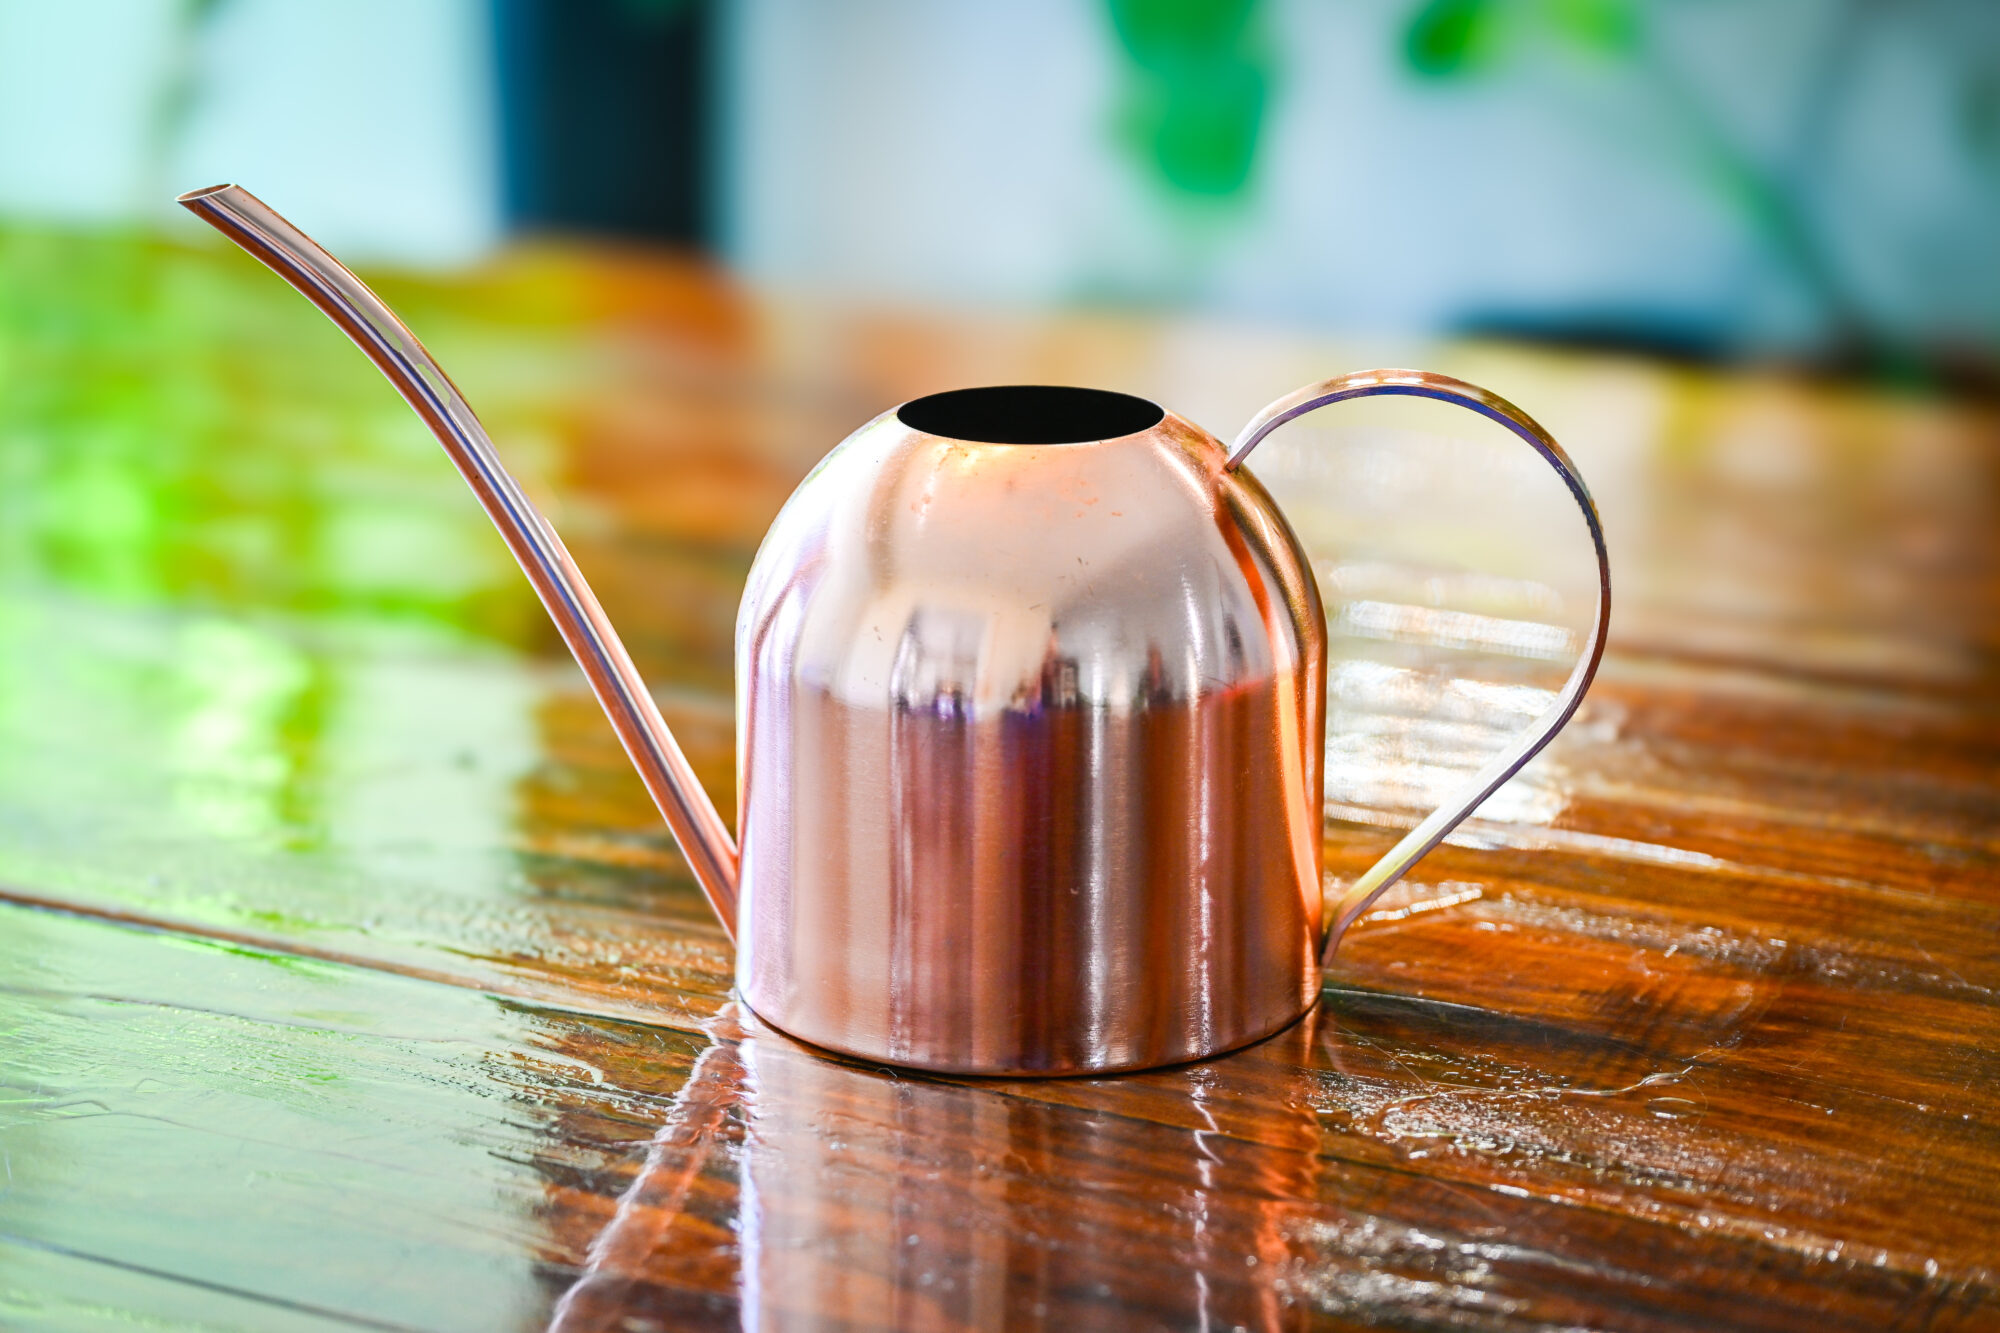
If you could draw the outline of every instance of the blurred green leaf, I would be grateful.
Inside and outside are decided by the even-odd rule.
[[[1543,0],[1544,19],[1554,32],[1573,46],[1595,54],[1610,56],[1628,56],[1639,48],[1641,31],[1639,14],[1630,0]]]
[[[1205,53],[1227,54],[1246,33],[1257,0],[1110,0],[1109,7],[1114,28],[1124,48],[1139,64],[1152,68],[1168,67],[1199,58]]]
[[[1494,0],[1429,0],[1419,8],[1406,33],[1405,54],[1412,69],[1425,77],[1444,78],[1470,73],[1490,52],[1497,15]]]
[[[1136,95],[1128,105],[1126,128],[1169,185],[1191,194],[1219,196],[1235,193],[1246,184],[1254,162],[1264,102],[1265,84],[1258,70],[1238,68],[1221,71],[1201,81],[1186,83],[1168,92],[1155,88]]]
[[[1254,165],[1269,82],[1266,61],[1255,35],[1256,0],[1108,0],[1113,29],[1131,63],[1118,119],[1122,136],[1172,190],[1188,195],[1226,198],[1243,190]]]

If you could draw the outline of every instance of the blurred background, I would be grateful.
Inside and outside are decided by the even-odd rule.
[[[724,981],[725,945],[659,818],[517,568],[420,422],[317,310],[170,201],[182,190],[239,181],[355,266],[437,354],[588,574],[709,792],[734,815],[733,625],[744,578],[770,519],[820,455],[898,401],[972,383],[1057,382],[1138,392],[1225,437],[1294,387],[1365,366],[1421,365],[1489,385],[1541,420],[1574,456],[1602,511],[1618,592],[1606,663],[1575,722],[1373,912],[1342,956],[1383,999],[1426,986],[1395,932],[1487,900],[1496,969],[1558,977],[1563,1016],[1596,1004],[1636,1051],[1722,1053],[1762,1014],[1765,1059],[1857,994],[1970,994],[1927,945],[1992,896],[2000,625],[2000,0],[0,0],[0,889],[274,950],[233,961],[324,989],[307,1018],[344,1050],[357,1039],[331,958],[489,984],[508,1033],[535,1011],[687,1016]],[[123,1274],[196,1274],[207,1292],[281,1290],[290,1313],[350,1309],[389,1326],[513,1327],[590,1246],[578,1183],[652,1130],[609,1079],[584,1094],[614,1118],[577,1130],[538,1069],[583,1086],[600,1047],[446,1045],[494,1072],[460,1098],[429,1063],[364,1066],[245,1021],[201,1030],[158,1008],[164,1064],[129,1090],[96,1007],[30,995],[1,1073],[0,1231],[50,1250],[0,1246],[0,1324],[54,1256],[117,1255]],[[1554,474],[1503,430],[1439,403],[1352,403],[1284,427],[1251,460],[1309,550],[1329,622],[1326,874],[1344,884],[1551,704],[1587,639],[1597,591],[1586,529]],[[1781,1162],[1721,1162],[1708,1110],[1604,1107],[1621,1166],[1598,1166],[1481,1109],[1461,1147],[1510,1171],[1541,1154],[1578,1190],[1727,1181],[1719,1226],[1768,1237],[1778,1199],[1863,1206]],[[1914,923],[1866,955],[1807,921],[1859,894]],[[720,1176],[686,1193],[704,1274],[730,1264]],[[322,1139],[339,1157],[308,1157],[158,1135],[219,1120],[275,1143]],[[1540,1073],[1441,1061],[1511,1105],[1554,1104]],[[78,923],[27,913],[11,959],[85,948]],[[1351,1094],[1326,1070],[1285,1094],[1310,1124]],[[1898,1101],[1915,1143],[1943,1163],[1963,1143]],[[1459,1152],[1412,1111],[1397,1152]],[[363,1162],[393,1163],[402,1192],[370,1204]],[[425,1259],[437,1233],[479,1256],[450,1271]],[[1260,1204],[1264,1215],[1322,1245],[1320,1220]],[[420,1088],[387,1130],[378,1111],[398,1080]],[[1196,1190],[1173,1213],[1205,1236],[1210,1206]],[[218,1070],[273,1101],[217,1100]],[[221,977],[177,944],[158,966]],[[1860,1021],[1817,1054],[1867,1049]],[[1511,1295],[1465,1318],[1514,1320]],[[1906,1268],[1883,1291],[1930,1291]]]
[[[462,267],[527,233],[580,233],[691,247],[751,280],[913,302],[1167,307],[1381,334],[1487,333],[1634,347],[1707,358],[1773,354],[1873,372],[1992,380],[2000,318],[2000,9],[1984,0],[1029,0],[1001,6],[915,0],[312,0],[6,0],[0,7],[0,212],[10,219],[98,227],[174,227],[169,196],[212,179],[242,180],[359,262]]]
[[[1576,817],[1578,774],[1620,745],[1617,681],[1666,662],[1979,689],[2000,656],[1989,603],[2000,333],[2000,7],[1989,0],[139,0],[135,0],[0,0],[0,810],[0,875],[46,883],[94,865],[212,915],[219,853],[326,856],[424,896],[520,903],[614,882],[702,917],[681,865],[518,572],[416,419],[314,310],[170,202],[183,189],[240,181],[358,267],[438,354],[588,571],[719,802],[731,809],[731,647],[736,600],[760,533],[813,460],[878,411],[919,394],[976,382],[1081,382],[1150,395],[1225,437],[1258,406],[1300,384],[1364,365],[1422,364],[1491,385],[1537,415],[1574,452],[1603,509],[1621,590],[1610,665],[1583,719],[1486,813],[1546,831]],[[1349,407],[1285,429],[1254,460],[1310,547],[1334,632],[1328,768],[1332,868],[1349,874],[1552,700],[1590,624],[1593,573],[1581,523],[1553,476],[1506,434],[1445,407],[1407,402]],[[1632,752],[1619,781],[1641,785],[1669,759]]]

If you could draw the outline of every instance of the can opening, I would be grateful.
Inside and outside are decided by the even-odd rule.
[[[1066,386],[1016,385],[970,388],[934,394],[911,401],[898,409],[897,417],[906,427],[945,438],[980,443],[1039,445],[1079,443],[1115,438],[1148,430],[1164,419],[1164,409],[1146,399],[1110,391]]]

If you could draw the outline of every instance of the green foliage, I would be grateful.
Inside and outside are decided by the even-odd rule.
[[[1255,23],[1257,0],[1108,0],[1113,27],[1129,61],[1118,121],[1122,137],[1169,188],[1186,195],[1219,198],[1241,193],[1252,173],[1270,79]]]
[[[1407,30],[1404,46],[1406,59],[1414,72],[1433,79],[1463,74],[1478,66],[1490,51],[1496,16],[1493,0],[1427,0],[1416,13]]]
[[[1643,26],[1634,0],[1426,0],[1414,14],[1405,33],[1404,53],[1411,70],[1424,77],[1440,79],[1475,74],[1492,65],[1507,45],[1544,38],[1583,55],[1625,59],[1639,52]]]
[[[1249,26],[1256,7],[1256,0],[1109,0],[1113,22],[1122,43],[1139,63],[1154,66],[1182,58],[1189,51],[1220,50],[1240,41]]]
[[[1551,33],[1579,51],[1613,57],[1632,56],[1640,47],[1642,31],[1639,13],[1631,0],[1540,0],[1541,17]]]

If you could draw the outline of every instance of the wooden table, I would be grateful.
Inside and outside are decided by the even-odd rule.
[[[2000,1328],[2000,448],[1991,411],[1908,395],[1479,346],[1409,353],[1508,392],[1569,443],[1604,504],[1621,598],[1606,668],[1579,723],[1348,938],[1309,1021],[1217,1062],[1116,1079],[988,1082],[920,1077],[817,1057],[730,1003],[730,953],[599,715],[459,483],[386,387],[306,306],[235,254],[11,231],[0,238],[0,1326],[11,1328],[1115,1328]],[[815,456],[884,405],[953,383],[1055,378],[1147,392],[1226,433],[1266,397],[1386,352],[1261,331],[1132,319],[899,316],[753,298],[665,259],[539,250],[461,280],[384,282],[554,509],[717,799],[732,802],[729,655],[735,598],[761,528]],[[1266,465],[1294,493],[1338,626],[1328,873],[1354,875],[1563,665],[1342,621],[1351,600],[1563,626],[1562,561],[1484,576],[1509,550],[1398,496],[1465,493],[1482,466],[1390,424],[1328,442],[1340,467],[1313,472],[1310,436]],[[1497,523],[1540,503],[1525,482],[1492,483]]]

